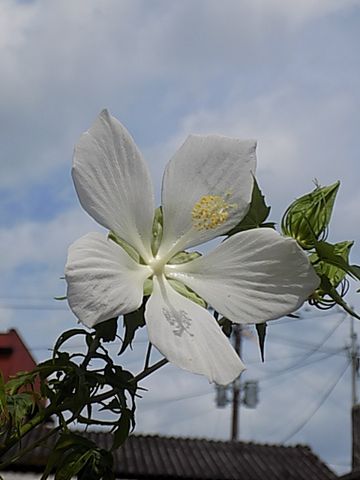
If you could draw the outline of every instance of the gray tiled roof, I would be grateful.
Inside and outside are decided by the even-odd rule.
[[[119,478],[153,479],[212,480],[329,480],[334,480],[338,477],[326,467],[324,463],[305,446],[286,447],[278,445],[269,445],[240,442],[215,441],[202,439],[164,437],[156,435],[132,435],[119,450],[115,451],[115,470]],[[46,447],[39,447],[29,455],[24,456],[18,463],[18,467],[29,470],[43,467],[49,450],[54,443],[54,439],[49,439]],[[104,448],[109,448],[111,444],[111,438],[106,432],[87,432],[86,436]],[[35,430],[26,437],[26,443],[34,442],[38,434]]]

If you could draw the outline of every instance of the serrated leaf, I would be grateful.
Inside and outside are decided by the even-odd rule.
[[[6,392],[10,395],[17,393],[20,389],[24,387],[33,385],[37,376],[37,371],[35,370],[31,372],[18,372],[15,377],[13,377],[5,384],[5,388]]]
[[[251,202],[249,210],[245,216],[238,225],[235,226],[231,231],[226,234],[229,236],[239,232],[247,230],[261,227],[265,227],[274,228],[274,223],[270,222],[264,223],[270,213],[271,207],[266,205],[264,196],[261,191],[255,178],[254,177],[254,182]]]
[[[66,331],[60,335],[55,344],[54,349],[54,354],[58,351],[62,344],[68,340],[72,337],[80,334],[85,335],[88,333],[83,329],[73,329]]]
[[[8,416],[7,401],[7,396],[5,390],[5,385],[3,376],[1,370],[0,373],[0,421],[2,418],[2,420]]]
[[[311,262],[313,265],[316,272],[319,276],[324,275],[329,279],[332,285],[336,288],[342,281],[347,273],[344,269],[339,267],[332,264],[327,261],[327,256],[325,259],[321,259],[318,253],[314,253],[309,256]],[[348,265],[348,260],[351,247],[353,246],[353,242],[346,241],[337,243],[332,246],[333,248],[329,251],[330,255],[334,255],[337,260],[339,255]]]
[[[81,445],[86,448],[89,449],[95,446],[96,446],[95,443],[83,436],[70,432],[65,432],[65,433],[61,435],[54,448],[58,451],[61,450],[65,450],[69,449],[72,445]]]
[[[94,328],[96,332],[97,337],[100,338],[105,342],[110,342],[115,340],[117,331],[117,318],[113,318],[106,321],[100,323],[94,326]]]
[[[122,346],[120,350],[119,355],[121,355],[127,348],[129,345],[132,349],[132,342],[134,338],[137,329],[144,327],[145,323],[144,315],[145,309],[146,299],[144,299],[143,303],[138,309],[133,312],[124,315],[123,318],[125,333]]]
[[[316,253],[320,261],[324,261],[329,264],[342,269],[346,273],[347,273],[355,279],[360,280],[360,268],[355,265],[350,265],[345,255],[338,253],[337,244],[331,244],[327,242],[323,241],[315,241],[315,247]],[[346,243],[345,241],[340,243]]]
[[[259,345],[261,356],[262,362],[264,362],[264,354],[265,342],[267,326],[267,325],[266,321],[265,323],[260,323],[256,324],[256,329],[258,336]]]
[[[118,428],[114,431],[113,436],[113,441],[112,450],[119,448],[125,441],[128,437],[130,431],[131,425],[132,414],[131,410],[125,408],[122,413],[121,417],[118,423]]]
[[[83,452],[81,449],[78,453],[76,450],[69,453],[64,459],[60,468],[58,468],[55,474],[55,480],[70,480],[74,478],[86,465],[93,455],[93,452],[90,450]]]

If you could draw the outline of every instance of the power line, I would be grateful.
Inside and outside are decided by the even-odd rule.
[[[300,316],[296,318],[288,318],[288,316],[287,316],[271,321],[271,326],[283,325],[289,323],[296,323],[300,321],[314,320],[312,319],[317,318],[321,319],[330,317],[329,316],[340,313],[337,311],[334,312],[330,311],[327,313],[320,313],[320,312],[315,314],[312,312],[310,316]]]
[[[272,380],[281,376],[286,375],[296,370],[301,369],[318,362],[324,360],[328,359],[328,358],[333,356],[337,354],[335,353],[328,353],[319,358],[313,359],[301,365],[297,365],[293,367],[285,368],[282,370],[271,375],[265,377],[259,380],[261,382],[265,382],[269,380]]]
[[[5,310],[27,310],[32,311],[30,310],[45,311],[66,311],[70,312],[69,308],[68,307],[64,307],[53,305],[48,305],[36,304],[32,305],[28,304],[21,305],[17,304],[16,305],[6,304],[0,304],[0,309]]]
[[[326,391],[320,401],[315,407],[301,422],[301,423],[282,440],[281,443],[285,443],[302,429],[311,419],[317,412],[325,402],[338,384],[342,378],[350,364],[349,360],[345,365],[345,367],[338,376],[335,381],[330,386]]]
[[[291,368],[301,364],[302,363],[315,353],[321,350],[321,349],[324,345],[340,326],[344,321],[346,317],[347,316],[343,316],[330,330],[323,338],[319,343],[312,346],[310,350],[297,361],[295,362],[291,365],[287,366],[287,368],[292,369]]]
[[[145,405],[145,402],[141,408],[145,410],[154,408],[163,403],[174,402],[191,399],[198,398],[209,395],[209,394],[213,394],[213,393],[210,389],[210,391],[203,392],[175,397],[169,398],[164,398],[147,402]]]
[[[318,346],[316,344],[309,342],[302,341],[298,342],[293,341],[287,337],[277,336],[279,335],[273,335],[269,340],[273,343],[278,343],[287,345],[293,347],[305,350],[308,350],[308,348],[312,349]],[[318,351],[322,353],[330,353],[335,351],[337,349],[331,348],[317,348]]]

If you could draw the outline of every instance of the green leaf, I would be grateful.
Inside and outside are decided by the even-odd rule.
[[[350,275],[355,279],[360,280],[360,268],[355,265],[350,265],[348,262],[348,254],[350,249],[352,245],[352,242],[341,242],[338,244],[331,244],[327,242],[323,241],[315,241],[315,248],[319,261],[323,261],[335,267],[339,268]]]
[[[102,339],[105,342],[109,342],[114,341],[116,337],[117,327],[117,318],[113,318],[95,325],[94,329],[95,329],[97,337]]]
[[[83,329],[73,329],[66,331],[60,335],[55,344],[54,349],[54,354],[58,351],[62,344],[68,340],[72,337],[76,335],[85,335],[88,333]]]
[[[57,469],[54,480],[70,480],[74,478],[86,465],[93,455],[93,451],[89,450],[84,452],[81,449],[78,453],[76,450],[69,453],[64,460],[62,466]]]
[[[258,336],[259,345],[261,356],[262,362],[264,362],[264,354],[265,340],[267,327],[267,323],[266,322],[264,323],[260,323],[256,324],[256,329]]]
[[[9,395],[14,395],[12,394],[18,393],[19,390],[29,386],[32,388],[37,376],[37,371],[35,370],[31,372],[18,372],[15,377],[13,377],[5,384],[5,389]]]
[[[247,230],[261,227],[265,227],[274,228],[274,223],[270,222],[264,223],[270,213],[271,207],[267,206],[265,202],[265,199],[261,191],[255,178],[254,179],[254,183],[251,202],[249,210],[245,216],[238,225],[235,226],[231,231],[226,234],[229,236],[239,232]]]
[[[348,263],[349,255],[353,242],[348,241],[340,242],[333,245],[327,244],[329,247],[319,245],[319,253],[314,253],[309,256],[310,260],[313,265],[316,272],[319,276],[325,275],[330,281],[335,288],[342,282],[347,272],[349,265]],[[342,257],[340,261],[342,266],[340,266],[339,257]],[[346,266],[346,270],[341,267]],[[336,265],[332,264],[335,260]],[[320,255],[324,255],[321,258]]]
[[[7,396],[5,390],[5,385],[3,376],[1,370],[0,372],[0,419],[1,421],[8,416],[7,401]]]
[[[132,349],[132,342],[134,338],[137,329],[142,328],[145,324],[144,314],[145,310],[146,299],[144,299],[143,303],[138,309],[133,312],[124,315],[123,318],[125,333],[122,346],[120,350],[119,355],[121,355],[127,348],[129,345]]]
[[[114,432],[113,437],[113,441],[112,450],[119,448],[125,441],[128,438],[131,426],[131,422],[133,414],[130,409],[125,408],[122,413],[118,424],[118,428]]]
[[[21,426],[34,412],[36,405],[36,392],[23,392],[10,395],[7,398],[7,406],[9,414],[11,418],[12,425],[18,433]]]

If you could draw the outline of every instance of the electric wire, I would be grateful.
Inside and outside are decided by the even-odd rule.
[[[293,371],[301,369],[313,364],[327,359],[337,354],[333,353],[327,353],[320,358],[316,358],[309,361],[304,364],[300,364],[293,367],[286,367],[282,370],[269,375],[264,377],[264,378],[259,379],[260,382],[264,382],[275,379],[293,372]]]
[[[291,431],[280,443],[285,443],[300,431],[304,428],[304,427],[313,417],[317,412],[323,405],[329,397],[340,381],[351,363],[351,361],[347,361],[344,368],[337,377],[334,382],[332,382],[328,389],[327,389],[317,405],[315,407],[296,427],[296,428]]]
[[[297,361],[292,364],[293,365],[289,365],[285,368],[290,369],[301,364],[305,361],[315,353],[321,350],[321,349],[324,345],[336,331],[342,324],[347,316],[342,316],[338,322],[336,322],[334,326],[330,329],[319,343],[314,345],[310,350]],[[282,368],[279,372],[284,370]]]
[[[3,310],[17,310],[30,311],[34,310],[39,311],[65,311],[70,312],[70,309],[67,307],[58,306],[54,305],[49,305],[35,304],[33,305],[27,304],[22,305],[18,304],[14,305],[10,304],[0,304],[0,309]]]

